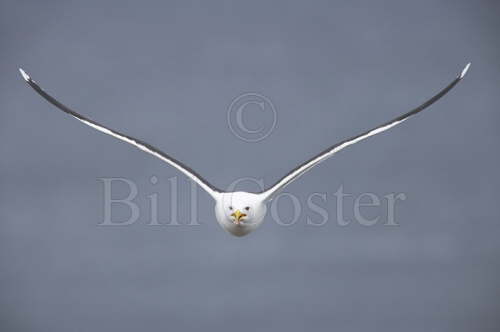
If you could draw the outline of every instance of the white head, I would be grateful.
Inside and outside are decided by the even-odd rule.
[[[263,195],[245,192],[232,192],[230,193],[221,193],[216,199],[215,212],[218,223],[227,231],[233,235],[238,236],[244,236],[256,229],[262,222],[265,216],[267,209]]]

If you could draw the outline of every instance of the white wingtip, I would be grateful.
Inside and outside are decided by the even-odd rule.
[[[24,80],[28,82],[30,80],[30,76],[21,68],[19,68],[19,70]]]
[[[462,71],[459,77],[461,79],[466,75],[467,71],[468,71],[471,64],[470,62],[469,62]]]

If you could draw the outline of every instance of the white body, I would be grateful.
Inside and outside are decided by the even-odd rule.
[[[258,194],[245,192],[232,192],[230,193],[220,193],[215,198],[215,211],[216,219],[223,229],[236,236],[240,237],[248,234],[254,230],[263,222],[267,209],[265,202],[265,198],[262,194]],[[247,215],[238,223],[235,217],[231,215],[235,212],[233,211],[242,211]]]

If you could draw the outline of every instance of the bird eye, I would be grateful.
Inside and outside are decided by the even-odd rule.
[[[228,209],[233,210],[233,207],[231,206],[228,207],[230,208]]]
[[[251,208],[248,206],[244,208],[246,209],[244,210],[248,210],[247,211]]]

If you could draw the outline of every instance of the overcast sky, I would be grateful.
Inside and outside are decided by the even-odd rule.
[[[0,325],[2,331],[241,331],[471,331],[499,331],[500,217],[498,210],[500,45],[498,41],[500,6],[496,1],[65,1],[1,1],[0,8]],[[315,168],[285,189],[300,202],[301,209],[296,216],[290,196],[281,198],[275,208],[279,221],[268,214],[262,227],[248,237],[236,238],[224,232],[216,222],[211,198],[199,188],[194,202],[186,178],[173,168],[131,146],[88,128],[49,105],[25,84],[16,69],[21,66],[48,91],[83,114],[116,129],[149,142],[189,165],[216,186],[224,188],[237,179],[249,177],[271,184],[301,162],[338,141],[386,121],[420,104],[450,82],[470,60],[472,67],[465,80],[429,110],[391,130],[348,149]],[[99,226],[104,217],[104,178],[123,177],[136,184],[139,219],[129,226]],[[244,141],[232,132],[227,120],[241,129],[228,111],[233,100],[249,92],[264,97],[241,112],[244,129],[262,129],[267,137],[257,142]],[[171,189],[177,180],[178,226],[151,226],[150,196],[158,195],[160,224],[172,221]],[[355,200],[365,192],[380,198],[380,206],[362,208],[363,217],[380,219],[370,228],[355,220]],[[388,226],[387,198],[390,193],[403,193],[406,199],[397,202],[394,210],[397,226]],[[351,195],[343,202],[343,217],[351,223],[340,226],[335,193],[340,189]],[[323,218],[307,204],[315,192],[313,202],[328,214],[328,222],[321,227],[307,225]],[[111,210],[116,221],[126,220],[129,210],[119,203]],[[113,197],[124,197],[130,192],[125,183],[115,183]],[[255,190],[256,186],[247,182],[240,189]],[[190,215],[193,204],[196,208],[196,220]],[[279,225],[295,219],[292,226]]]

